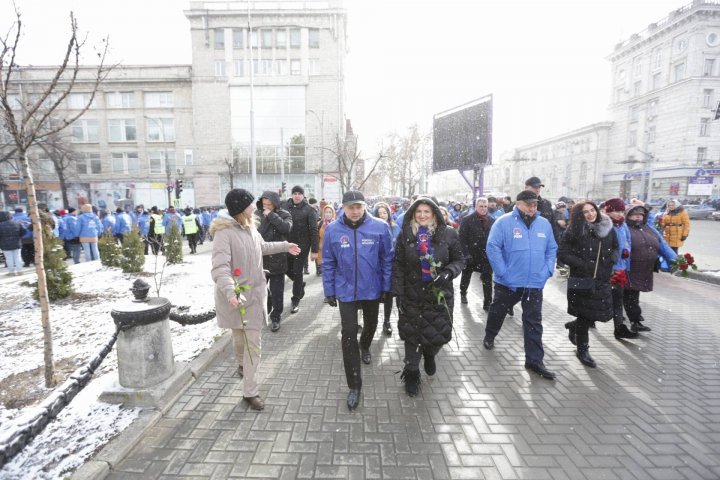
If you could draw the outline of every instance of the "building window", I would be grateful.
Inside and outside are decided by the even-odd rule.
[[[656,138],[656,127],[654,126],[649,126],[647,132],[647,142],[650,143],[654,143]]]
[[[108,133],[110,142],[136,142],[136,125],[134,119],[110,119],[108,122]]]
[[[111,153],[112,163],[112,173],[117,174],[124,174],[135,175],[139,174],[139,161],[137,152],[125,152],[121,153]]]
[[[174,118],[147,118],[146,122],[147,142],[171,142],[175,141],[174,124]]]
[[[233,48],[238,48],[240,49],[244,48],[244,33],[242,29],[233,29],[232,33],[233,37]]]
[[[636,96],[636,97],[641,95],[641,82],[639,81],[634,83],[634,96]]]
[[[219,77],[225,76],[225,61],[223,60],[215,60],[214,66],[214,70],[215,76],[221,76]]]
[[[708,136],[708,127],[710,120],[709,118],[701,118],[700,125],[700,129],[699,136]]]
[[[287,30],[283,28],[275,30],[276,40],[276,47],[279,48],[287,48]]]
[[[662,52],[660,49],[656,49],[653,53],[653,60],[652,65],[654,70],[660,69],[662,66]]]
[[[272,48],[273,44],[272,40],[273,38],[273,34],[272,30],[268,29],[264,29],[260,31],[261,39],[261,47],[264,48]]]
[[[173,92],[145,92],[144,95],[146,108],[160,108],[173,107],[174,105]]]
[[[250,47],[255,49],[258,45],[258,38],[257,31],[255,30],[251,30],[250,33]]]
[[[614,101],[617,103],[621,101],[622,97],[623,89],[622,87],[619,87],[615,89],[614,96]]]
[[[244,75],[244,60],[234,60],[233,64],[234,66],[234,76],[239,77],[243,77]]]
[[[675,65],[673,68],[674,81],[677,82],[683,80],[685,77],[685,62],[681,62],[681,63]]]
[[[648,120],[650,120],[654,119],[657,114],[657,107],[658,101],[659,100],[656,99],[649,101],[647,107],[647,114]]]
[[[705,162],[707,154],[707,148],[705,147],[698,147],[697,150],[697,162],[698,164],[702,164]]]
[[[47,175],[56,173],[52,160],[46,157],[39,157],[36,164],[37,170],[33,173],[37,173],[41,175]]]
[[[712,106],[712,101],[714,90],[712,89],[704,89],[703,92],[703,107],[707,108],[711,108]]]
[[[296,28],[291,28],[290,31],[290,47],[293,48],[300,48],[301,44],[301,34],[300,29]]]
[[[279,59],[281,60],[276,60],[274,64],[275,68],[275,74],[281,76],[287,76],[288,74],[288,65],[287,60],[283,59]]]
[[[637,122],[639,119],[639,110],[637,105],[630,107],[630,121],[633,122]]]
[[[214,32],[214,48],[217,49],[224,49],[225,43],[224,33],[224,29],[215,29]]]
[[[272,74],[272,60],[260,60],[259,65],[259,71],[258,75],[263,76],[268,76]]]
[[[94,119],[87,119],[85,120],[76,120],[72,125],[72,143],[98,143],[98,121]]]
[[[164,174],[168,173],[175,174],[175,150],[165,150],[163,151],[156,151],[148,152],[149,174]],[[166,168],[166,162],[167,164],[167,171]],[[167,163],[165,160],[167,157]]]
[[[661,87],[661,73],[654,73],[652,77],[652,88],[653,90],[657,89]]]
[[[134,108],[134,96],[133,92],[111,92],[105,94],[107,108]]]
[[[320,59],[318,58],[310,58],[309,61],[309,75],[319,75],[320,73]]]
[[[642,71],[642,66],[641,59],[642,58],[638,57],[633,60],[633,76],[637,77],[641,75]]]
[[[301,74],[301,64],[300,60],[291,60],[290,63],[290,75],[292,75],[296,76]]]
[[[184,151],[185,165],[186,166],[190,166],[194,165],[193,156],[193,152],[191,149],[187,149]]]
[[[312,48],[319,48],[320,46],[320,36],[319,34],[320,30],[315,28],[311,28],[308,30],[309,38],[309,47]]]
[[[715,60],[716,59],[705,59],[703,73],[704,76],[714,76]]]
[[[70,93],[68,96],[68,109],[83,109],[87,107],[90,101],[92,94],[90,93]],[[94,108],[94,99],[93,102],[88,108]]]
[[[79,154],[75,160],[76,170],[78,174],[102,174],[102,165],[99,153],[85,153],[83,154]]]
[[[637,144],[637,134],[636,130],[630,130],[628,133],[628,141],[627,146],[630,147],[635,147]]]

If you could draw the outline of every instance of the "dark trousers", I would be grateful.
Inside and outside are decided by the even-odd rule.
[[[392,296],[388,296],[384,302],[384,320],[385,322],[389,322],[393,306],[393,298]]]
[[[404,363],[407,370],[412,371],[419,371],[420,359],[424,356],[434,356],[437,354],[441,347],[429,346],[422,346],[407,342],[405,342],[405,354]]]
[[[118,233],[113,235],[116,240],[116,244],[117,242],[121,246],[124,238],[124,234],[120,233]]]
[[[293,281],[292,298],[291,297],[292,302],[299,302],[304,297],[305,291],[304,292],[305,283],[303,279],[304,271],[308,256],[310,247],[309,246],[301,246],[301,252],[298,256],[287,255],[288,267],[287,276]]]
[[[148,234],[148,241],[152,250],[153,255],[158,255],[159,252],[163,251],[162,244],[163,240],[162,235],[152,234]]]
[[[192,234],[187,234],[186,236],[190,250],[193,253],[197,252],[196,251],[198,240],[198,236],[197,232]]]
[[[613,285],[611,289],[612,294],[613,312],[613,321],[616,328],[620,327],[624,323],[623,304],[624,293],[625,289],[621,286]]]
[[[643,321],[641,308],[639,304],[640,292],[641,291],[628,289],[626,288],[624,291],[623,302],[625,310],[630,321],[634,323],[638,322]]]
[[[284,289],[285,278],[284,274],[280,274],[276,275],[267,275],[267,281],[269,288],[269,292],[267,304],[267,307],[269,314],[271,322],[280,322],[280,318],[283,311]]]
[[[495,283],[493,302],[490,306],[485,331],[485,338],[492,340],[497,336],[502,327],[507,311],[520,301],[522,308],[522,318],[524,337],[524,346],[526,361],[537,363],[542,363],[544,356],[542,337],[543,330],[542,321],[542,311],[543,289],[535,289],[519,288],[514,291],[500,284]]]
[[[679,248],[680,247],[670,247],[677,255]]]
[[[143,242],[144,246],[144,255],[148,255],[149,249],[149,241],[147,236],[142,236],[141,234],[141,238]]]
[[[29,265],[34,264],[35,250],[34,244],[31,239],[30,243],[22,242],[21,251],[21,257],[25,267]]]
[[[479,272],[483,288],[484,305],[490,305],[492,301],[492,278],[493,274],[491,269],[484,269]],[[472,275],[475,271],[475,267],[467,267],[462,271],[460,285],[460,290],[461,294],[465,294],[469,286]]]
[[[341,341],[344,366],[347,384],[350,389],[360,389],[362,385],[361,364],[359,347],[365,350],[369,349],[377,327],[379,310],[379,299],[353,302],[338,302],[341,319]],[[361,308],[363,312],[363,328],[359,344],[357,336],[359,328],[358,323],[358,312]],[[301,268],[305,265],[300,262]]]
[[[574,326],[576,334],[576,342],[577,346],[589,345],[589,330],[590,326],[593,322],[579,317],[575,320],[571,322]]]

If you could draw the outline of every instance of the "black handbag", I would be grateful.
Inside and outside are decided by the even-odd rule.
[[[595,280],[599,264],[602,243],[600,241],[598,248],[598,253],[596,261],[595,269],[593,277],[589,278],[585,277],[568,277],[567,288],[570,290],[586,290],[593,291],[595,287]]]

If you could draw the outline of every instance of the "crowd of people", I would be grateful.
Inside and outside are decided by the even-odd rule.
[[[397,309],[397,332],[404,345],[404,366],[400,377],[409,396],[419,395],[422,369],[430,377],[437,372],[437,353],[453,338],[454,280],[459,276],[460,304],[467,304],[472,274],[479,273],[482,290],[482,309],[487,312],[483,347],[494,350],[506,316],[515,316],[514,306],[521,304],[526,368],[549,380],[556,376],[544,363],[542,312],[544,285],[555,272],[567,277],[567,313],[575,319],[564,324],[581,364],[597,367],[589,351],[589,331],[598,322],[614,321],[614,336],[621,341],[652,330],[645,322],[639,302],[640,292],[651,292],[659,258],[670,264],[677,258],[677,252],[690,233],[690,222],[680,203],[671,199],[662,215],[654,215],[641,201],[613,198],[598,202],[561,198],[554,205],[542,196],[543,182],[532,176],[515,198],[480,197],[471,208],[459,203],[442,203],[432,196],[420,195],[406,203],[368,202],[361,191],[345,191],[340,205],[306,198],[303,186],[295,186],[286,202],[275,191],[266,191],[257,199],[247,190],[236,188],[227,193],[224,209],[146,209],[99,211],[91,205],[52,212],[55,235],[64,241],[68,259],[79,262],[82,249],[86,261],[98,260],[97,239],[107,232],[119,242],[135,227],[147,245],[145,253],[160,254],[164,237],[173,224],[186,237],[191,254],[206,240],[213,240],[212,269],[218,325],[231,330],[240,378],[244,378],[243,397],[255,411],[264,409],[257,378],[262,328],[269,318],[271,332],[279,331],[284,310],[286,277],[291,284],[290,314],[299,313],[311,262],[322,279],[325,304],[339,309],[343,360],[348,390],[347,405],[351,411],[359,405],[362,391],[362,365],[372,362],[371,347],[383,305],[383,335],[393,335],[392,312]],[[21,264],[28,266],[34,261],[31,220],[20,207],[14,213],[0,212],[0,245],[7,259],[8,275],[17,275]]]
[[[437,353],[453,338],[454,280],[460,276],[460,304],[467,304],[472,274],[479,273],[482,290],[482,309],[488,313],[483,344],[487,350],[494,350],[505,319],[521,303],[526,368],[549,380],[557,375],[544,364],[542,312],[544,285],[556,271],[567,278],[567,312],[574,319],[565,325],[579,361],[589,367],[597,367],[589,351],[589,331],[598,322],[614,321],[614,336],[619,340],[637,338],[641,332],[649,332],[639,304],[639,293],[652,291],[652,273],[657,270],[658,258],[671,263],[677,258],[677,245],[689,235],[689,221],[675,218],[679,207],[670,200],[662,219],[652,219],[649,209],[637,199],[628,204],[618,197],[601,202],[563,198],[553,204],[542,197],[543,181],[532,176],[515,198],[478,197],[472,210],[459,203],[440,203],[433,196],[420,195],[407,204],[367,201],[362,191],[346,191],[340,205],[305,198],[303,187],[293,186],[291,198],[284,202],[272,191],[264,192],[257,201],[245,190],[233,189],[225,200],[229,213],[222,213],[223,222],[254,236],[243,241],[253,246],[252,262],[235,253],[233,241],[213,244],[213,268],[219,325],[234,325],[233,336],[239,365],[238,374],[246,379],[244,396],[254,410],[264,408],[255,377],[256,363],[249,370],[248,362],[259,360],[261,323],[237,323],[249,311],[269,316],[271,332],[279,331],[283,309],[285,276],[291,280],[290,313],[297,313],[304,295],[309,262],[314,262],[322,282],[326,305],[339,308],[342,355],[348,390],[347,405],[351,411],[359,405],[362,391],[362,365],[372,362],[371,344],[378,327],[381,305],[383,310],[383,335],[393,335],[392,312],[397,309],[397,331],[404,344],[404,367],[400,376],[409,397],[419,395],[422,369],[430,377],[437,372]],[[239,286],[249,281],[258,298],[246,296]],[[268,289],[251,280],[264,270]],[[255,211],[255,222],[247,222],[239,213]],[[663,236],[655,227],[656,223],[665,227]],[[681,235],[671,230],[682,223]],[[235,267],[243,272],[233,279]],[[246,338],[241,332],[252,331]]]

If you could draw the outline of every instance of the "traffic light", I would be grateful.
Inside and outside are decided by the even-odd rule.
[[[180,197],[181,199],[181,193],[183,189],[183,181],[179,179],[175,181],[175,197],[179,199]]]
[[[281,190],[282,194],[285,194],[286,192],[286,182],[282,182],[282,185]]]

